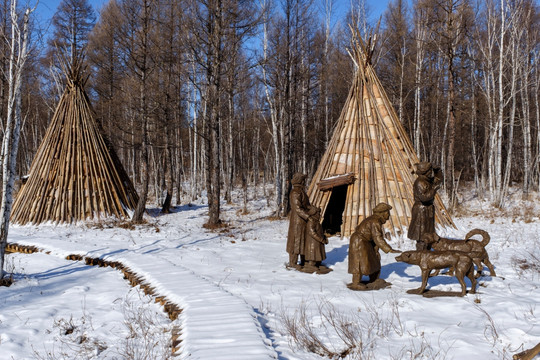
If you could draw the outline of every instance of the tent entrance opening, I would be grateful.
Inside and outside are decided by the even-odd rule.
[[[324,218],[322,225],[325,232],[331,235],[337,234],[341,233],[341,226],[343,222],[343,212],[344,212],[347,194],[348,184],[344,185],[338,186],[332,189],[329,201],[327,207],[325,211]]]

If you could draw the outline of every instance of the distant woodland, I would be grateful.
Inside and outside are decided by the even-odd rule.
[[[220,200],[230,201],[233,189],[241,190],[247,203],[254,186],[274,184],[263,188],[267,197],[275,202],[277,216],[286,215],[290,180],[295,171],[313,175],[330,139],[356,70],[348,52],[352,27],[375,39],[373,63],[388,95],[420,158],[441,166],[445,175],[444,189],[452,200],[464,181],[502,207],[510,186],[521,187],[524,197],[540,188],[540,6],[532,0],[420,0],[391,2],[379,22],[370,22],[368,3],[356,0],[348,13],[339,18],[334,0],[111,0],[96,14],[88,0],[62,0],[45,32],[42,24],[33,23],[30,51],[22,79],[22,124],[16,174],[26,175],[65,86],[64,64],[84,53],[88,78],[86,89],[98,120],[139,192],[165,209],[206,194],[209,202],[209,224],[219,224]],[[4,133],[8,96],[8,70],[10,54],[10,0],[0,0],[0,68],[0,114]]]

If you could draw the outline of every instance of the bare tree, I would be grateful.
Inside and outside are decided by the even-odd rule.
[[[49,68],[49,76],[54,79],[55,85],[51,103],[56,103],[63,91],[63,70],[60,65],[64,62],[64,59],[69,59],[70,66],[80,55],[88,42],[88,36],[95,23],[96,17],[93,9],[88,0],[61,0],[55,13],[52,19],[53,32],[52,36],[48,40],[49,47],[46,56],[46,61]]]
[[[261,66],[262,78],[269,115],[271,123],[271,130],[274,153],[274,160],[275,198],[275,214],[279,216],[282,212],[282,183],[283,179],[281,162],[281,153],[279,137],[280,117],[278,113],[278,106],[275,99],[272,95],[271,75],[269,70],[271,58],[269,54],[269,33],[270,21],[269,0],[261,0],[261,7],[264,12],[263,25],[262,58],[260,62]]]
[[[467,38],[469,29],[471,22],[472,10],[467,0],[435,0],[436,7],[433,10],[433,22],[431,26],[432,37],[446,62],[447,82],[447,123],[444,129],[447,129],[445,139],[447,143],[446,159],[441,159],[446,170],[445,175],[445,184],[447,193],[454,199],[454,183],[455,179],[454,174],[455,168],[454,163],[456,138],[457,106],[457,100],[456,87],[459,81],[458,67],[465,61],[458,62],[462,57],[466,56],[465,45]]]
[[[160,138],[165,142],[160,146],[164,179],[166,186],[166,194],[162,204],[162,213],[169,213],[172,202],[175,181],[180,183],[179,172],[175,170],[175,147],[181,147],[181,144],[176,143],[174,133],[175,128],[180,129],[180,124],[184,116],[181,104],[183,103],[182,94],[183,87],[178,80],[183,77],[184,70],[183,61],[183,45],[182,41],[185,29],[181,25],[183,19],[181,5],[174,3],[164,5],[162,19],[162,36],[159,45],[160,53],[158,67],[161,79],[159,83],[163,96],[157,98],[160,109],[158,120],[160,131],[166,135]],[[176,190],[180,191],[179,185]]]
[[[131,112],[127,114],[131,117],[133,145],[140,144],[140,165],[138,169],[141,175],[142,182],[139,193],[139,200],[132,218],[133,223],[142,221],[147,202],[150,176],[150,136],[149,131],[151,119],[151,111],[150,107],[152,95],[150,78],[156,67],[155,55],[156,49],[155,45],[157,36],[156,15],[159,9],[159,0],[142,0],[132,1],[124,0],[119,2],[118,9],[121,23],[118,32],[119,45],[128,75],[124,81],[127,81],[125,89],[132,96],[128,97]],[[133,87],[134,92],[130,93]]]
[[[80,53],[88,41],[88,35],[94,26],[96,18],[94,11],[88,0],[62,0],[59,5],[52,19],[52,24],[54,28],[53,35],[49,42],[52,45],[51,50],[54,52],[56,48],[60,50],[65,51],[69,54],[72,62]]]
[[[228,121],[233,121],[234,115],[231,101],[234,101],[234,92],[227,92],[227,69],[238,60],[236,56],[244,36],[249,30],[253,21],[250,1],[240,0],[213,0],[207,1],[191,0],[189,8],[190,13],[188,17],[190,41],[186,42],[191,46],[194,63],[204,73],[196,80],[202,80],[202,84],[193,82],[195,86],[199,86],[202,104],[202,115],[203,125],[202,138],[204,145],[204,161],[206,186],[209,208],[209,219],[207,226],[212,227],[217,226],[221,223],[220,216],[221,184],[223,169],[223,157],[227,157],[228,168],[226,172],[230,175],[230,168],[233,164],[234,153],[230,147],[223,155],[224,128],[225,120],[230,114]],[[225,51],[228,44],[234,55]],[[226,176],[226,181],[231,182],[230,177]],[[232,63],[227,62],[232,59]]]
[[[99,20],[96,24],[89,36],[88,53],[88,58],[93,74],[91,78],[92,82],[92,87],[97,96],[94,103],[94,108],[109,139],[118,146],[126,130],[121,121],[122,117],[122,94],[120,90],[120,85],[123,75],[126,71],[122,60],[119,35],[120,34],[119,27],[122,22],[118,20],[121,16],[120,10],[116,1],[111,1],[105,5],[101,12]],[[127,159],[126,149],[123,147],[124,152],[120,154]]]
[[[395,85],[386,91],[392,90],[394,96],[397,100],[397,112],[400,122],[405,125],[405,116],[406,86],[405,82],[407,81],[406,72],[407,67],[410,62],[409,56],[410,52],[410,38],[407,19],[407,11],[406,2],[402,0],[395,0],[389,4],[384,16],[386,28],[385,45],[387,49],[386,57],[390,60],[387,65],[388,71],[388,76],[392,78]]]

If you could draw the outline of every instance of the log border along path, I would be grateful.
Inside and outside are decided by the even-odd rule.
[[[278,358],[274,349],[269,345],[253,309],[243,300],[221,289],[217,286],[197,276],[189,270],[181,266],[173,264],[162,258],[154,256],[153,262],[137,263],[136,257],[131,258],[128,253],[117,256],[105,253],[107,249],[92,250],[92,255],[71,253],[66,255],[65,251],[43,244],[35,245],[7,243],[6,252],[32,253],[39,252],[54,256],[58,256],[75,261],[83,261],[90,266],[112,267],[122,272],[132,286],[140,286],[144,292],[152,297],[163,306],[171,321],[179,319],[181,326],[172,328],[172,353],[180,359],[199,359],[230,360],[231,349],[235,354],[235,360],[265,360]],[[177,270],[163,275],[164,261],[168,270],[172,267]],[[225,349],[222,356],[216,355],[216,348]],[[207,337],[210,328],[212,337]],[[144,256],[152,257],[151,253]],[[99,250],[105,252],[99,255]]]

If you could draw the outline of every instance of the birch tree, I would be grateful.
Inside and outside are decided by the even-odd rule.
[[[523,147],[523,169],[524,169],[522,190],[524,199],[528,199],[530,188],[532,181],[532,125],[531,127],[532,108],[530,96],[532,88],[532,95],[538,98],[532,86],[532,81],[531,76],[534,72],[535,67],[538,68],[538,64],[535,57],[535,50],[540,40],[538,23],[535,19],[535,13],[533,4],[529,1],[525,1],[521,8],[523,12],[523,20],[520,22],[523,28],[523,41],[520,47],[520,56],[522,60],[519,70],[522,84],[520,94],[520,98],[522,106],[522,119],[521,123],[522,127]]]
[[[271,130],[274,155],[274,174],[275,196],[275,215],[278,216],[282,213],[282,188],[283,177],[282,173],[281,144],[279,137],[281,121],[279,121],[278,106],[272,94],[270,75],[268,70],[271,59],[269,52],[269,33],[270,21],[269,0],[262,0],[260,5],[264,12],[263,19],[263,38],[262,43],[263,51],[260,68],[262,73],[262,79],[271,125]]]
[[[22,80],[25,64],[28,57],[29,31],[30,16],[34,9],[26,8],[20,21],[17,6],[17,0],[12,0],[10,5],[11,25],[11,36],[9,49],[10,53],[8,75],[8,100],[6,122],[0,157],[2,172],[2,197],[0,211],[0,281],[4,276],[4,260],[7,241],[12,202],[13,188],[15,176],[17,153],[18,149],[21,124],[21,112],[22,94],[21,92]]]
[[[421,95],[423,78],[422,74],[424,70],[425,50],[427,39],[427,21],[428,17],[427,13],[428,9],[419,2],[417,2],[414,7],[414,30],[413,32],[415,48],[415,60],[414,64],[415,68],[414,87],[414,101],[413,142],[417,154],[420,158],[424,158],[423,154],[425,154],[425,147],[422,147],[422,130],[423,126],[422,121],[422,100]]]
[[[505,41],[508,28],[507,21],[505,0],[500,0],[500,27],[498,49],[499,47],[498,72],[498,78],[497,95],[498,104],[495,128],[490,143],[490,157],[491,163],[490,170],[491,172],[490,181],[491,192],[493,200],[498,202],[502,196],[502,165],[503,125],[505,104],[504,79],[506,45]]]
[[[329,77],[330,46],[331,38],[330,39],[331,32],[331,21],[334,10],[334,6],[335,0],[321,0],[324,7],[324,43],[321,67],[321,79],[319,83],[320,87],[320,91],[324,108],[323,114],[324,118],[324,148],[326,149],[330,140],[330,120],[331,115],[330,110]]]
[[[524,27],[522,23],[525,19],[521,16],[523,3],[521,0],[509,5],[510,24],[509,25],[510,30],[509,35],[509,45],[510,55],[508,60],[510,71],[509,81],[510,85],[509,96],[510,104],[508,124],[508,133],[506,139],[506,164],[502,181],[502,188],[499,195],[498,202],[499,207],[503,207],[510,183],[510,176],[512,171],[514,146],[516,117],[518,96],[518,72],[522,66],[522,54],[519,53],[520,44],[524,35]]]
[[[458,72],[460,64],[464,63],[462,58],[465,53],[463,47],[467,39],[467,34],[471,21],[471,11],[468,0],[438,0],[434,9],[434,23],[432,29],[434,40],[445,61],[447,94],[447,118],[445,128],[445,138],[448,145],[446,149],[446,158],[443,157],[441,163],[444,163],[446,192],[453,198],[454,196],[454,182],[456,133],[457,123],[459,121],[457,113],[457,85],[460,81]]]

